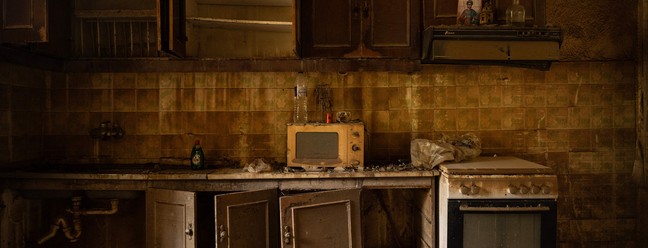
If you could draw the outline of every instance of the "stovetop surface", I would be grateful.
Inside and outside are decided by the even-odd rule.
[[[509,175],[532,174],[554,174],[553,168],[515,157],[505,156],[499,157],[479,157],[457,163],[453,162],[440,164],[439,167],[440,171],[445,174],[456,175]]]

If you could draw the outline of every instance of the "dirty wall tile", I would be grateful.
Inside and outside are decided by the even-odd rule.
[[[500,83],[498,84],[507,85],[520,85],[526,83],[526,75],[527,69],[525,69],[514,67],[501,67],[501,75],[499,79],[497,79]],[[528,82],[530,84],[535,83],[537,82]]]
[[[94,73],[90,75],[91,84],[91,88],[94,89],[111,89],[113,88],[112,81],[112,74],[110,73]]]
[[[502,130],[503,109],[495,108],[483,108],[479,110],[479,122],[480,130]]]
[[[433,106],[436,108],[453,108],[457,106],[456,101],[457,103],[457,88],[454,86],[440,86],[438,87],[434,87],[432,96],[433,102]]]
[[[614,172],[614,156],[612,152],[570,152],[570,159],[569,172],[572,174],[597,174],[606,175],[608,178],[610,174]],[[598,187],[602,185],[610,185],[613,183],[600,184],[604,182],[598,182],[594,185],[590,185],[590,187]],[[610,193],[610,189],[601,188],[600,190],[606,190],[601,192]],[[596,192],[595,190],[590,192]]]
[[[227,121],[228,126],[229,134],[238,134],[242,135],[246,134],[250,132],[250,122],[251,118],[250,116],[250,112],[231,112],[229,119],[228,123]]]
[[[0,167],[2,167],[2,165],[9,165],[10,159],[9,138],[9,136],[0,135]]]
[[[51,72],[51,80],[47,88],[52,89],[67,89],[68,87],[67,80],[68,76],[68,73]]]
[[[390,131],[389,124],[390,124],[389,111],[362,111],[362,116],[358,116],[362,120],[363,120],[367,129],[370,133],[377,132],[386,132]],[[353,116],[361,113],[352,113],[351,119],[357,118]]]
[[[524,106],[529,107],[541,107],[546,106],[547,93],[546,86],[544,85],[528,85],[530,86],[525,86],[524,91]]]
[[[594,136],[592,138],[593,146],[594,150],[599,151],[610,151],[614,150],[614,131],[611,129],[595,129],[593,130],[592,131]]]
[[[94,112],[107,112],[112,110],[113,102],[113,98],[112,91],[107,89],[92,89],[94,90],[90,90],[91,95],[90,110]]]
[[[391,95],[389,99],[389,109],[410,109],[411,97],[411,88],[409,87],[390,87]]]
[[[430,109],[434,107],[434,98],[435,100],[434,93],[434,87],[412,87],[411,92],[412,96],[411,97],[411,109]]]
[[[182,119],[183,123],[184,131],[182,132],[197,134],[202,134],[206,133],[208,128],[206,124],[207,122],[207,116],[206,112],[197,111],[184,112],[184,118]]]
[[[10,96],[12,110],[27,111],[40,111],[45,109],[45,103],[46,93],[45,89],[18,86],[14,86],[10,88],[11,92],[11,98]]]
[[[435,109],[433,114],[434,118],[434,130],[445,131],[453,131],[457,130],[457,114],[456,110],[452,109]]]
[[[502,87],[502,106],[507,107],[521,107],[528,96],[528,94],[525,94],[525,89],[523,86],[513,85],[506,85]],[[527,88],[532,86],[526,86]]]
[[[4,84],[0,84],[0,110],[7,110],[10,108],[10,104],[11,98],[10,99],[11,93],[10,95],[11,86]],[[65,90],[61,90],[61,91],[66,92]]]
[[[534,130],[547,128],[547,110],[544,108],[526,108],[525,111],[524,129]]]
[[[205,109],[205,104],[206,90],[204,89],[185,88],[181,90],[181,110],[190,111],[200,111]]]
[[[622,84],[618,85],[614,85],[613,105],[617,106],[634,106],[634,105],[636,101],[636,88],[634,84]]]
[[[532,131],[527,131],[526,134],[526,144],[525,146],[529,153],[534,154],[547,154],[548,150],[544,141],[547,139],[546,136],[547,135],[546,130],[536,130]]]
[[[568,108],[568,124],[570,128],[591,128],[592,108],[590,107],[570,107],[572,108]]]
[[[159,87],[162,88],[182,88],[183,73],[160,73],[159,76]]]
[[[547,108],[547,114],[546,118],[547,128],[557,129],[568,128],[569,108],[565,107],[560,107],[558,108]]]
[[[288,96],[293,92],[288,91],[290,90],[284,89],[259,88],[257,89],[249,89],[249,94],[251,98],[251,110],[263,111],[278,110],[282,109],[285,110],[292,109],[293,104],[293,98]],[[313,97],[317,97],[314,94]],[[316,99],[312,99],[315,101]]]
[[[91,74],[89,73],[70,73],[67,80],[70,89],[87,89],[91,87]]]
[[[569,130],[569,135],[570,151],[578,152],[581,151],[593,151],[593,143],[595,139],[594,135],[591,130],[582,130],[579,129],[575,130]]]
[[[553,168],[556,174],[566,174],[568,171],[569,158],[569,154],[566,152],[547,152],[546,155],[547,159],[546,160],[546,166]]]
[[[479,109],[474,108],[476,109],[457,109],[457,130],[460,131],[470,131],[479,130]]]
[[[227,110],[227,89],[219,88],[215,88],[211,89],[205,89],[205,110],[210,111],[218,111]]]
[[[545,139],[541,140],[541,144],[543,144],[547,147],[549,152],[565,152],[569,151],[569,130],[547,130],[546,133]]]
[[[157,135],[141,135],[137,137],[137,146],[135,149],[137,152],[135,157],[139,159],[143,158],[156,159],[160,158],[161,137]]]
[[[408,133],[412,131],[412,126],[411,115],[409,111],[410,110],[403,109],[405,110],[397,110],[389,111],[389,125],[390,131],[395,132],[408,132]]]
[[[344,105],[341,109],[346,111],[359,110],[363,110],[363,103],[364,99],[362,98],[363,94],[363,88],[354,87],[352,88],[345,88],[344,91],[343,99]]]
[[[181,108],[181,104],[180,106],[181,101],[182,93],[181,89],[169,89],[163,88],[159,90],[159,98],[160,110],[163,111],[180,110]]]
[[[119,112],[131,112],[136,110],[137,97],[135,89],[119,89],[113,90],[114,106],[114,111]]]
[[[228,134],[229,130],[230,120],[235,117],[231,117],[236,114],[235,112],[215,111],[206,112],[206,122],[205,124],[206,128],[206,132],[212,134]]]
[[[43,128],[43,115],[40,113],[31,112],[23,111],[13,111],[11,114],[11,122],[12,130],[11,128],[12,135],[18,136],[29,135],[41,135]]]
[[[134,128],[135,134],[145,134],[149,135],[158,134],[161,132],[159,130],[160,116],[158,112],[140,112],[136,114],[136,123],[130,123],[134,126],[131,127]],[[129,128],[124,126],[123,128]]]
[[[255,111],[250,113],[250,128],[249,133],[254,134],[273,134],[277,128],[276,126],[277,124],[274,118],[275,116],[273,112],[267,111]]]
[[[551,84],[546,86],[546,91],[547,101],[546,99],[547,106],[556,107],[562,107],[573,106],[574,102],[577,97],[577,93],[579,90],[579,85],[563,84]]]
[[[611,128],[614,126],[613,119],[613,112],[614,112],[612,107],[593,107],[592,110],[592,115],[591,122],[592,128]]]
[[[137,88],[137,74],[135,73],[115,73],[113,74],[112,75],[113,89],[130,89]]]
[[[389,72],[362,72],[360,73],[363,86],[364,87],[388,87],[389,85]]]
[[[54,89],[50,91],[50,107],[49,111],[56,111],[58,112],[67,110],[68,96],[68,91],[64,89]],[[0,100],[1,103],[4,100]],[[4,109],[1,106],[0,109]]]
[[[479,75],[481,70],[479,66],[468,65],[470,66],[464,66],[461,68],[457,68],[457,73],[455,76],[455,83],[450,85],[465,86],[474,86],[479,85],[480,76]],[[437,84],[435,85],[439,86],[442,84]]]
[[[235,111],[246,111],[250,110],[250,95],[248,89],[243,89],[239,88],[237,89],[228,89],[227,93],[228,105],[228,110]]]
[[[389,110],[389,100],[391,97],[391,93],[390,88],[386,87],[374,87],[372,88],[363,88],[362,93],[362,101],[364,110],[375,110],[373,111],[382,110]]]
[[[614,137],[614,145],[615,149],[626,148],[633,148],[635,147],[635,143],[636,135],[634,128],[616,128],[618,129],[613,129],[615,130]]]
[[[633,128],[635,125],[635,108],[633,107],[621,106],[615,106],[613,109],[614,127],[617,128]]]
[[[160,134],[176,134],[185,133],[184,120],[186,116],[184,112],[169,112],[165,111],[160,113]]]
[[[144,112],[153,111],[157,111],[160,109],[159,104],[160,97],[159,96],[159,89],[137,89],[137,111]]]
[[[526,122],[525,124],[526,118],[526,112],[524,108],[506,108],[501,110],[501,114],[502,113],[501,128],[505,130],[520,130],[525,128]]]
[[[503,87],[499,86],[484,85],[479,87],[480,95],[480,106],[483,107],[497,107],[502,106],[502,88]]]
[[[565,84],[567,83],[568,67],[569,62],[563,62],[565,63],[558,62],[554,62],[553,64],[552,62],[551,70],[547,71],[546,74],[546,83],[549,84]]]
[[[251,134],[249,135],[248,136],[248,141],[250,145],[249,149],[254,150],[255,155],[256,154],[258,150],[271,150],[274,145],[274,136],[269,134]]]
[[[12,114],[8,111],[4,111],[0,110],[0,136],[5,136],[10,135],[10,126],[12,125],[10,119],[10,115]]]
[[[479,107],[480,95],[479,86],[457,86],[456,93],[457,91],[456,102],[456,106],[465,108],[472,107]]]
[[[138,73],[136,76],[136,84],[138,89],[158,89],[160,88],[159,77],[158,79],[159,74],[157,73]]]
[[[430,132],[434,131],[434,110],[430,109],[412,109],[411,112],[412,132]]]
[[[508,84],[509,77],[505,75],[502,66],[480,65],[479,68],[478,81],[479,85],[495,85]]]
[[[524,68],[522,78],[523,76],[523,83],[526,84],[545,84],[546,82],[546,72],[544,71],[533,69],[525,69]]]

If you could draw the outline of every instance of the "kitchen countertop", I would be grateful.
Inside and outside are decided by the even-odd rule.
[[[207,191],[215,190],[230,191],[247,190],[276,187],[282,189],[328,189],[365,187],[386,188],[421,188],[430,187],[434,182],[434,177],[438,176],[439,172],[435,170],[417,170],[413,169],[384,171],[376,170],[352,171],[348,170],[344,171],[298,172],[287,172],[283,170],[255,173],[245,171],[241,168],[227,168],[196,170],[176,166],[172,167],[155,165],[90,165],[60,166],[47,166],[46,169],[29,169],[0,173],[1,186],[5,188],[32,189],[64,189],[117,190],[144,190],[150,187],[155,187]]]

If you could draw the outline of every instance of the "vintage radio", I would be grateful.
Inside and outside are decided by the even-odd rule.
[[[365,139],[364,124],[360,122],[354,123],[305,123],[301,124],[295,123],[289,123],[287,126],[287,167],[301,167],[307,170],[327,169],[331,167],[340,169],[351,168],[363,170],[364,166],[364,151]]]

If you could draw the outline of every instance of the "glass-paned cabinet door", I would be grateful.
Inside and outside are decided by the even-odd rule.
[[[146,238],[147,248],[196,248],[195,228],[196,218],[195,214],[196,200],[196,193],[194,192],[160,189],[151,188],[146,191],[146,221],[147,231]]]
[[[0,42],[9,43],[48,42],[47,12],[47,0],[41,0],[22,1],[14,0],[2,0],[0,6],[0,13],[1,17],[0,24]]]
[[[347,190],[336,190],[303,194],[280,197],[281,240],[282,248],[295,248],[299,247],[322,248],[362,247],[360,201],[361,189],[351,189]]]

